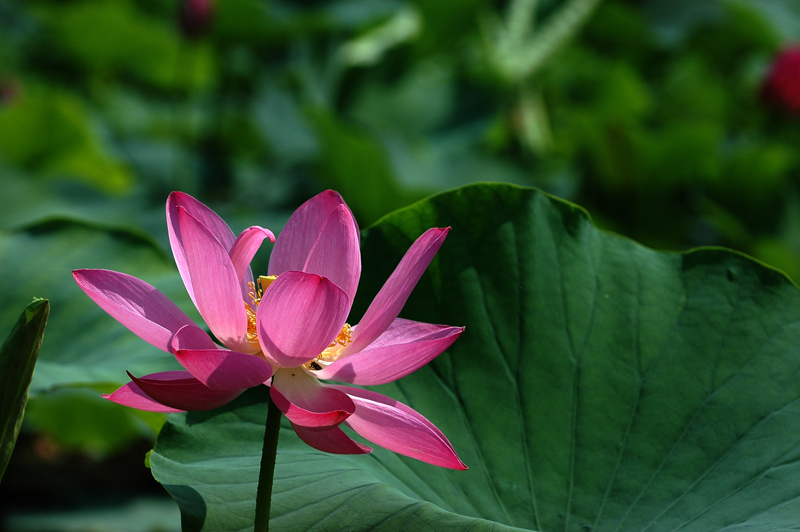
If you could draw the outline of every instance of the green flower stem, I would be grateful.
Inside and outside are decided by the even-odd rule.
[[[270,398],[268,405],[268,411],[267,415],[257,491],[254,532],[268,532],[272,491],[281,416],[281,412]]]

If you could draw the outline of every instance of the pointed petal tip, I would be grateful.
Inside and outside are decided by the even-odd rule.
[[[327,189],[316,196],[316,197],[329,199],[340,203],[345,204],[345,202],[340,193],[332,189]]]
[[[117,404],[139,410],[146,411],[164,413],[174,413],[186,411],[167,406],[154,399],[147,394],[137,385],[135,381],[126,383],[111,394],[101,394],[101,397]]]
[[[191,375],[188,371],[168,371],[146,375],[140,378],[136,378],[128,372],[133,382],[126,386],[135,385],[149,399],[175,411],[197,411],[210,410],[224,405],[231,401],[245,390],[216,390],[210,388]]]
[[[265,233],[267,239],[269,239],[273,244],[276,240],[276,237],[272,231],[266,228],[259,226],[252,226],[254,227],[261,231]]]
[[[418,412],[407,406],[386,396],[364,389],[339,386],[333,388],[346,392],[356,404],[356,412],[347,419],[345,424],[366,439],[393,452],[407,456],[440,467],[459,470],[467,469],[446,437],[437,427]]]

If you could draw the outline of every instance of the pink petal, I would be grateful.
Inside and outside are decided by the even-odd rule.
[[[268,239],[272,242],[275,242],[275,238],[272,232],[264,228],[257,226],[253,226],[244,230],[239,236],[229,250],[229,254],[238,278],[241,284],[242,288],[243,299],[249,302],[249,283],[253,281],[253,277],[250,268],[250,264],[264,239]]]
[[[407,375],[428,363],[445,350],[463,333],[464,327],[453,327],[416,322],[398,318],[384,333],[364,350],[347,356],[314,373],[317,378],[345,382],[358,385],[378,385],[394,381]]]
[[[289,220],[279,236],[272,253],[268,271],[270,275],[278,275],[286,271],[300,271],[317,274],[330,279],[347,293],[351,304],[356,291],[361,271],[358,226],[351,212],[338,193],[329,190],[312,198],[298,208]]]
[[[178,226],[183,239],[186,264],[190,281],[194,291],[195,302],[200,313],[211,330],[218,340],[231,349],[244,352],[253,352],[254,348],[246,341],[247,318],[238,277],[227,251],[209,230],[183,208],[178,207]]]
[[[318,450],[334,454],[367,454],[371,452],[371,448],[356,442],[349,437],[338,427],[323,431],[317,431],[291,424],[299,438],[308,445]]]
[[[357,352],[363,350],[383,333],[398,315],[415,286],[443,243],[450,228],[432,228],[427,231],[414,242],[368,308],[364,316],[355,329],[352,336],[353,343],[347,346],[348,351]]]
[[[344,422],[363,437],[372,442],[392,451],[441,467],[463,470],[468,469],[459,458],[447,438],[429,421],[411,408],[388,397],[366,390],[341,386],[334,387],[347,393],[356,404],[356,411]]]
[[[103,394],[102,397],[119,404],[145,411],[168,413],[175,413],[185,411],[166,406],[156,401],[143,392],[135,382],[129,382],[121,387],[111,394]]]
[[[217,349],[198,349],[196,350],[176,350],[175,355],[179,363],[194,377],[206,386],[217,391],[227,391],[240,390],[260,385],[272,376],[273,370],[268,362],[257,355]]]
[[[171,350],[173,353],[183,349],[220,349],[218,345],[213,341],[203,329],[194,325],[188,325],[179,329],[172,338],[171,343]]]
[[[152,374],[140,378],[127,373],[137,386],[148,396],[157,402],[169,407],[184,411],[196,411],[213,409],[224,405],[233,400],[245,390],[243,389],[218,391],[206,386],[186,371],[170,371]]]
[[[264,355],[276,367],[297,367],[317,357],[337,336],[345,322],[349,308],[349,302],[346,294],[330,280],[314,274],[291,271],[280,274],[270,285],[264,294],[257,312],[257,334]]]
[[[310,430],[326,430],[337,426],[355,411],[355,406],[347,394],[335,389],[323,385],[313,377],[309,375],[301,368],[279,369],[275,374],[270,391],[272,399],[278,407],[294,425],[305,427]]]
[[[226,251],[230,250],[236,239],[235,235],[223,220],[209,208],[194,198],[182,192],[173,192],[169,197],[166,204],[167,223],[170,242],[178,269],[190,296],[196,305],[193,285],[190,278],[189,271],[185,256],[185,245],[191,245],[190,240],[187,244],[179,226],[178,208],[182,208],[207,229],[220,243]]]
[[[164,295],[151,285],[127,274],[106,270],[94,270],[84,269],[73,271],[73,276],[80,288],[96,303],[110,315],[134,333],[155,347],[171,353],[171,339],[178,330],[187,325],[194,325],[193,321],[186,315]]]

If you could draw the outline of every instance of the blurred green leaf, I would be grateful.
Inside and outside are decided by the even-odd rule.
[[[704,182],[708,183],[722,178],[722,156],[721,156],[724,133],[719,122],[698,120],[697,121],[669,122],[660,129],[649,134],[639,149],[645,159],[646,170],[641,180],[651,180],[674,186],[683,183],[698,185]],[[646,182],[638,184],[643,188],[656,188]]]
[[[62,449],[87,453],[95,457],[107,456],[124,448],[129,442],[138,438],[153,439],[167,417],[163,414],[145,412],[123,407],[102,398],[99,392],[91,389],[62,388],[33,398],[29,401],[25,422],[33,430],[46,435]]]
[[[190,90],[207,89],[216,82],[214,61],[212,49],[203,43],[188,43],[183,41],[177,30],[177,18],[172,28],[161,20],[147,16],[126,0],[83,1],[52,5],[37,12],[54,31],[61,52],[71,57],[84,68],[102,75],[113,73],[131,74],[160,88]]]
[[[778,33],[779,24],[777,20],[770,21],[768,18],[769,8],[763,9],[769,2],[753,2],[749,0],[722,0],[733,28],[736,39],[740,44],[748,45],[768,51],[776,49],[780,45],[781,39]],[[759,3],[764,4],[759,7]]]
[[[252,113],[256,128],[267,142],[271,150],[282,163],[289,164],[306,161],[316,155],[317,145],[314,133],[306,122],[296,100],[291,94],[272,85],[266,80],[262,84],[253,103]]]
[[[371,223],[383,215],[408,203],[408,195],[398,186],[394,172],[383,146],[374,138],[363,131],[344,123],[334,115],[322,109],[308,109],[307,115],[317,135],[317,139],[320,146],[319,163],[321,180],[324,186],[336,189],[345,197],[361,223]]]
[[[663,81],[659,85],[661,104],[658,109],[659,118],[664,121],[687,121],[693,123],[697,121],[714,122],[719,128],[725,119],[732,97],[730,93],[729,80],[724,79],[716,72],[709,68],[702,56],[687,54],[677,59],[668,66]]]
[[[32,395],[59,386],[104,384],[103,391],[112,391],[115,386],[128,381],[125,370],[140,373],[177,368],[174,358],[144,342],[106,314],[82,292],[72,278],[71,270],[81,268],[106,268],[131,274],[144,279],[166,294],[191,316],[197,316],[173,264],[161,246],[145,233],[123,228],[65,219],[53,219],[39,222],[19,230],[0,232],[0,278],[4,279],[3,300],[12,303],[35,291],[47,293],[54,310],[50,318],[48,341],[41,353],[31,388]],[[0,308],[0,325],[11,322],[10,304]]]
[[[456,82],[454,68],[443,58],[417,63],[415,67],[398,80],[387,81],[373,80],[366,81],[359,92],[354,96],[349,115],[359,122],[374,129],[399,131],[405,133],[421,133],[430,132],[442,126],[455,109]]]
[[[50,308],[48,299],[34,299],[23,312],[16,324],[4,341],[0,350],[0,414],[0,477],[2,478],[14,447],[24,415],[31,381],[41,346]]]
[[[416,37],[421,29],[421,20],[417,11],[409,6],[403,6],[394,13],[392,17],[378,26],[361,35],[343,44],[338,51],[340,60],[347,66],[370,66],[379,62],[387,51],[399,45],[406,43]]]
[[[595,229],[582,209],[534,190],[501,185],[477,185],[442,194],[387,216],[363,234],[363,273],[355,314],[371,299],[413,240],[430,226],[452,226],[448,239],[402,311],[405,318],[467,326],[464,334],[445,354],[408,377],[378,389],[412,406],[441,428],[470,469],[464,472],[441,469],[379,449],[369,456],[326,455],[303,445],[285,425],[280,438],[271,525],[281,531],[520,530],[715,531],[788,530],[796,525],[800,487],[800,380],[800,291],[781,273],[740,254],[721,249],[704,249],[682,254],[654,252],[629,240]],[[153,474],[179,502],[185,530],[244,530],[251,526],[268,390],[259,387],[223,409],[170,416],[150,457]]]
[[[0,107],[0,158],[29,171],[49,176],[64,176],[76,179],[106,192],[119,194],[128,190],[132,183],[132,177],[123,164],[111,155],[101,142],[91,123],[87,109],[77,98],[61,91],[33,88],[30,93],[17,99],[10,105]]]
[[[783,41],[794,41],[800,33],[800,5],[793,0],[739,0],[738,3],[746,5],[753,9],[760,11],[765,18],[778,34]]]
[[[35,509],[23,508],[11,508],[4,518],[6,530],[17,532],[98,532],[103,531],[126,532],[180,532],[180,517],[173,501],[165,497],[138,496],[134,498],[129,497],[122,501],[102,501],[95,500],[82,504],[73,502],[69,508],[47,508],[39,507]]]

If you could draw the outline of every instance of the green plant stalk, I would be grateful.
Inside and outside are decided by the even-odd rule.
[[[553,14],[529,42],[516,53],[508,67],[512,76],[519,82],[533,75],[551,58],[554,53],[571,39],[587,21],[601,0],[568,0],[557,12]]]
[[[254,532],[268,532],[272,491],[279,433],[280,429],[281,412],[270,398],[268,405],[268,411],[265,426],[265,430],[256,499],[254,526]]]
[[[533,29],[535,19],[538,0],[512,0],[507,12],[506,23],[508,41],[515,47],[519,46]]]

